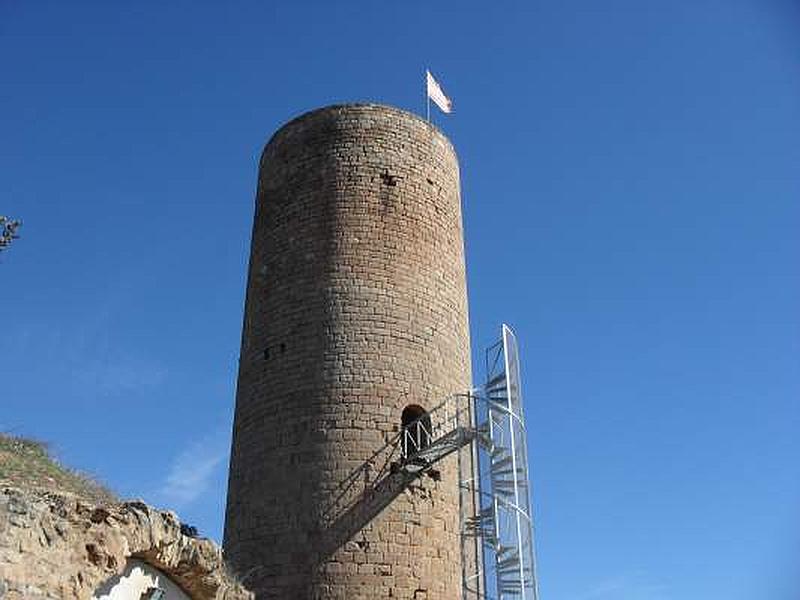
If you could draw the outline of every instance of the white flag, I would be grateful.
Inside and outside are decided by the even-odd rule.
[[[427,95],[443,112],[448,114],[452,112],[452,101],[446,96],[438,82],[433,77],[429,70],[426,70],[427,84]]]

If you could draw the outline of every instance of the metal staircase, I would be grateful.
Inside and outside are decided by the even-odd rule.
[[[407,424],[334,489],[320,515],[321,528],[315,541],[317,558],[326,559],[351,539],[422,475],[438,476],[435,466],[445,458],[471,445],[470,453],[459,453],[463,583],[462,599],[467,600],[538,600],[526,443],[526,433],[520,393],[519,364],[516,340],[510,329],[504,325],[502,340],[487,351],[487,383],[477,391],[450,396],[433,409]]]
[[[426,473],[436,476],[434,468],[437,463],[475,440],[478,432],[470,426],[470,394],[450,396],[433,409],[405,426],[382,447],[357,468],[353,470],[334,492],[331,500],[323,509],[321,515],[322,531],[316,547],[321,557],[327,557],[362,529],[418,478]]]

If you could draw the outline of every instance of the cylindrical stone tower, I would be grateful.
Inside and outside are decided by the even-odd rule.
[[[265,147],[260,164],[244,320],[227,505],[224,545],[227,559],[259,598],[456,600],[461,594],[458,475],[455,454],[437,464],[438,477],[421,477],[358,533],[333,551],[320,555],[320,507],[330,500],[340,482],[399,430],[405,407],[429,409],[450,394],[470,388],[470,356],[458,164],[452,145],[434,126],[413,114],[382,105],[356,104],[323,108],[303,115],[281,128]]]

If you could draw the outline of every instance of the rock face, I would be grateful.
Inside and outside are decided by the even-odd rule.
[[[123,571],[129,558],[139,559],[164,573],[193,600],[252,600],[253,596],[227,573],[220,550],[212,541],[190,537],[181,533],[181,524],[174,513],[156,510],[139,501],[107,505],[93,505],[77,496],[5,487],[0,489],[0,596],[3,600],[72,599],[88,599],[103,584]]]

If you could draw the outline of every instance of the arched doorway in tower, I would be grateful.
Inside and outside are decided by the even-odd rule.
[[[403,459],[407,459],[417,454],[430,445],[432,437],[432,428],[431,417],[423,407],[413,404],[405,407],[401,415],[402,449]]]

